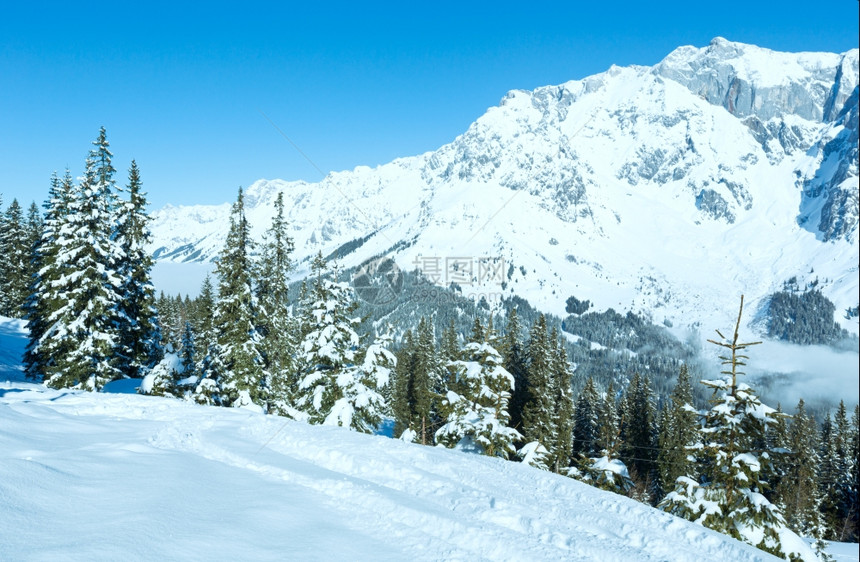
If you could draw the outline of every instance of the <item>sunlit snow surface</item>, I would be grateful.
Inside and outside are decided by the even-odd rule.
[[[22,382],[10,359],[23,349],[20,324],[0,321],[1,371],[6,379],[0,386],[0,560],[153,560],[176,559],[241,560],[762,560],[774,559],[751,547],[627,499],[571,480],[515,463],[350,432],[341,428],[310,426],[248,411],[199,406],[170,399],[124,394],[130,385],[118,385],[117,395],[48,390],[44,386]]]

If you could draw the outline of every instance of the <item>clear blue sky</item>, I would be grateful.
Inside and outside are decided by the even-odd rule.
[[[102,2],[81,3],[6,2],[0,16],[0,190],[6,207],[14,196],[26,204],[46,198],[50,172],[68,167],[76,177],[82,172],[84,158],[101,125],[105,125],[122,181],[131,158],[136,158],[152,205],[226,202],[234,198],[237,187],[264,178],[320,180],[320,174],[280,134],[261,112],[283,130],[324,172],[376,164],[438,148],[451,140],[511,89],[528,89],[592,75],[614,64],[654,64],[679,45],[705,46],[714,35],[785,51],[816,50],[842,52],[858,45],[858,0],[748,2],[490,2],[463,7],[468,2],[388,3],[326,3],[323,9],[289,2],[277,7],[246,2],[233,5],[211,2],[179,7],[170,4]]]

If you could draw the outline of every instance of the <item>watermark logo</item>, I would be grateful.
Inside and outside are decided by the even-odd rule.
[[[394,260],[388,257],[379,257],[368,261],[359,266],[353,275],[351,281],[357,295],[368,304],[375,305],[382,305],[394,302],[403,290],[404,282],[404,277],[400,269]]]
[[[438,256],[425,256],[419,254],[413,261],[414,268],[420,273],[432,284],[440,286],[447,286],[454,284],[461,287],[496,285],[501,286],[505,280],[505,262],[503,258],[491,257],[451,256],[446,257]]]
[[[411,262],[418,276],[405,276],[394,260],[388,257],[375,258],[364,263],[353,274],[351,281],[357,295],[364,302],[371,305],[385,305],[402,298],[415,302],[453,302],[461,298],[491,302],[500,300],[505,286],[505,262],[503,258],[459,256],[431,256],[419,255]]]

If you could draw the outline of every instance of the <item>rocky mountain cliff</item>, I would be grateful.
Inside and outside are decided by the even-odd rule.
[[[788,278],[815,283],[843,311],[858,304],[858,53],[782,53],[716,38],[705,48],[679,47],[654,67],[613,67],[601,74],[563,84],[509,93],[452,142],[435,151],[379,166],[332,173],[318,183],[259,180],[246,190],[247,215],[259,235],[269,226],[276,192],[284,192],[299,260],[320,252],[338,256],[347,268],[376,255],[388,255],[403,269],[417,268],[439,284],[457,283],[464,294],[492,298],[516,293],[546,311],[563,314],[565,300],[571,295],[590,300],[598,307],[646,311],[656,320],[683,326],[702,324],[707,328],[726,326],[742,292],[757,307]],[[155,213],[153,250],[160,261],[213,260],[226,237],[229,204],[219,206],[168,207]],[[857,320],[839,319],[847,329],[858,332]]]

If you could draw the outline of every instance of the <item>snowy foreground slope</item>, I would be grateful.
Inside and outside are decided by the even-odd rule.
[[[39,386],[14,383],[0,385],[0,445],[3,451],[0,486],[4,522],[0,532],[0,559],[75,557],[80,559],[171,558],[263,559],[479,559],[690,560],[696,559],[765,560],[768,555],[698,526],[572,480],[513,463],[352,433],[345,430],[310,426],[250,412],[189,405],[167,399],[48,391]]]
[[[283,560],[483,560],[767,560],[776,558],[717,533],[584,484],[515,463],[405,443],[378,436],[361,435],[338,428],[305,425],[248,411],[199,406],[174,400],[126,394],[93,394],[75,391],[55,391],[21,381],[18,365],[9,362],[24,347],[19,323],[5,321],[0,326],[0,454],[0,560],[136,560],[140,559]],[[120,381],[118,391],[130,389]]]
[[[187,405],[174,401],[136,396],[54,392],[23,383],[0,385],[0,443],[4,452],[0,484],[5,522],[0,530],[0,559],[75,557],[80,559],[171,558],[263,559],[484,559],[689,560],[698,559],[765,560],[768,555],[715,533],[580,483],[516,464],[351,433],[345,430],[309,426],[249,412]]]

